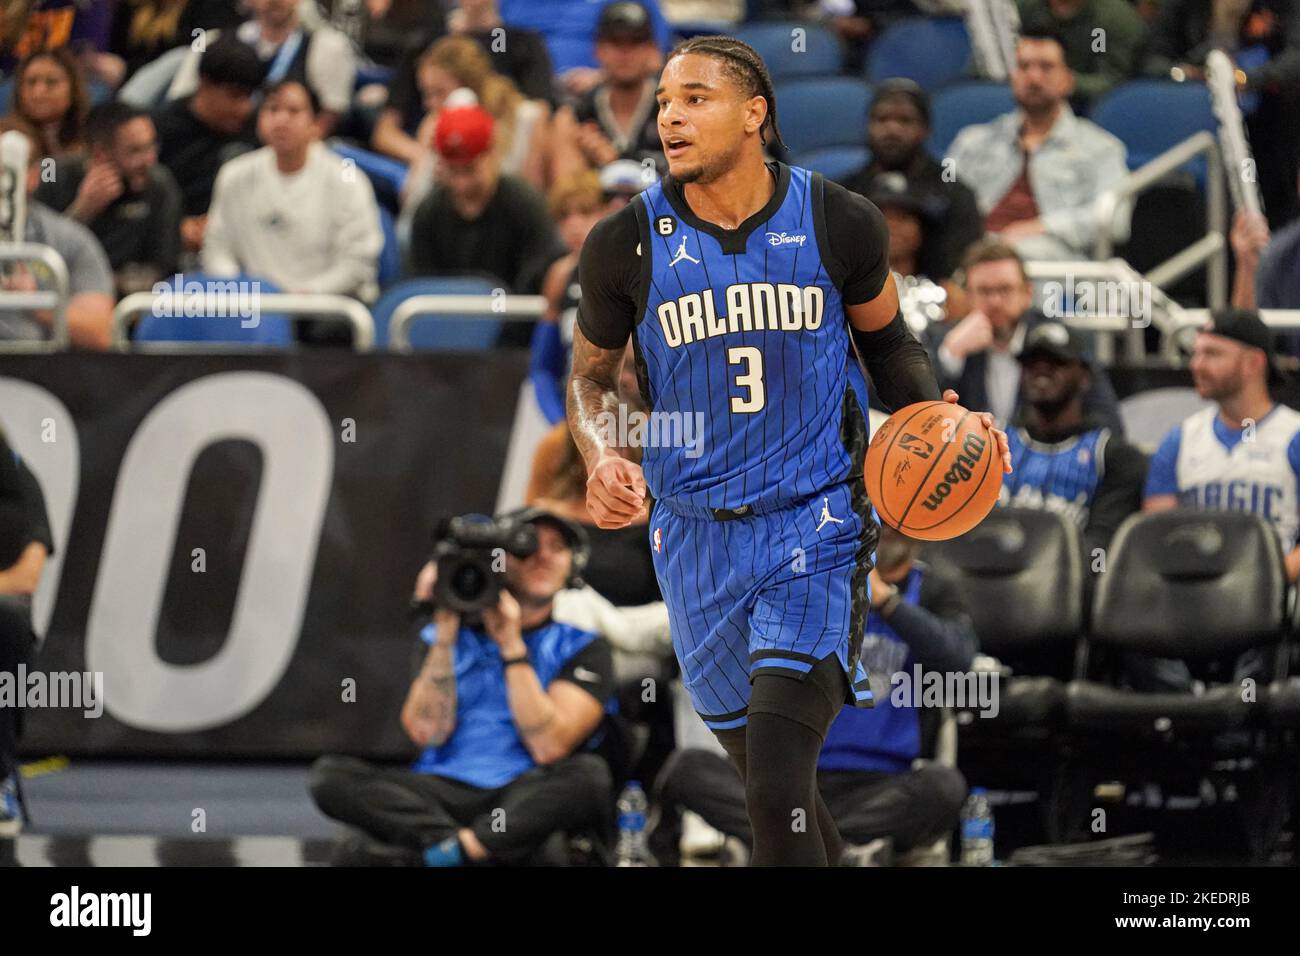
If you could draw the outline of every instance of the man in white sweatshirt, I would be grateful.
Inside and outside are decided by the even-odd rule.
[[[371,299],[376,293],[377,262],[383,243],[378,208],[367,176],[320,143],[320,103],[314,92],[298,80],[286,80],[270,88],[258,117],[258,134],[265,147],[234,158],[221,167],[216,180],[201,258],[203,271],[216,275],[244,274],[271,281],[284,292],[337,293]]]

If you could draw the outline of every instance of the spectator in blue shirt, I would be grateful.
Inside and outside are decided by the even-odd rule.
[[[343,846],[335,862],[452,866],[491,861],[520,862],[529,858],[552,834],[588,827],[606,828],[612,797],[611,773],[601,757],[583,751],[601,724],[614,689],[612,654],[606,640],[591,631],[554,621],[553,600],[575,577],[575,551],[586,552],[583,533],[563,518],[536,508],[515,515],[536,527],[538,548],[529,558],[506,557],[505,584],[496,607],[485,610],[481,624],[466,624],[454,612],[441,607],[420,635],[429,648],[401,712],[402,727],[423,752],[410,770],[381,768],[350,757],[324,756],[314,766],[309,789],[321,812],[362,831]],[[430,563],[417,580],[416,599],[431,600],[436,571]]]

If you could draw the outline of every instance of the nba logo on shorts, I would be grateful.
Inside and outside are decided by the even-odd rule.
[[[653,535],[654,549],[659,554],[662,550],[661,528],[656,528]]]

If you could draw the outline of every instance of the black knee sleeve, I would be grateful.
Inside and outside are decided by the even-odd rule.
[[[762,672],[754,678],[748,713],[751,720],[755,714],[772,714],[793,720],[812,730],[824,741],[829,726],[845,703],[847,691],[847,678],[836,656],[831,654],[817,663],[803,679]]]

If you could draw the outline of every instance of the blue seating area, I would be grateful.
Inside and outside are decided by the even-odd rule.
[[[843,52],[839,39],[827,28],[805,21],[777,21],[744,24],[734,30],[734,35],[751,46],[763,57],[773,81],[808,76],[822,76],[840,72],[843,58]]]
[[[478,316],[441,316],[427,315],[415,318],[409,326],[409,339],[413,351],[489,349],[495,344],[500,333],[502,321]],[[391,348],[390,322],[397,307],[408,298],[420,295],[491,295],[495,289],[503,288],[505,284],[485,277],[463,276],[408,279],[401,281],[387,290],[371,309],[375,324],[375,348],[380,349]]]
[[[144,314],[136,326],[132,337],[135,342],[203,343],[248,346],[266,348],[281,348],[293,346],[295,339],[292,321],[284,315],[259,313],[252,324],[246,324],[247,319],[229,315],[207,315],[201,316]],[[174,293],[179,295],[192,283],[219,287],[237,283],[242,287],[256,280],[261,292],[272,293],[281,291],[268,281],[250,276],[214,276],[203,273],[188,273],[181,277],[181,284]]]

